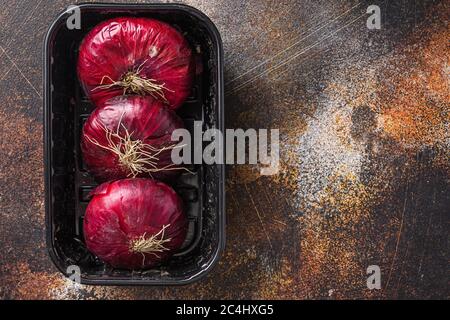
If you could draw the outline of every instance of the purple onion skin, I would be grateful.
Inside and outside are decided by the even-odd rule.
[[[182,201],[173,189],[163,183],[148,179],[126,179],[102,184],[91,193],[92,198],[87,208],[84,223],[84,234],[86,246],[91,252],[110,265],[115,268],[135,270],[151,268],[170,258],[182,245],[186,237],[188,222],[183,210]],[[159,233],[166,225],[163,240],[171,239],[163,245],[167,250],[155,253],[148,253],[134,252],[130,249],[130,245],[135,240],[143,236],[148,238]],[[156,238],[161,240],[161,235]]]

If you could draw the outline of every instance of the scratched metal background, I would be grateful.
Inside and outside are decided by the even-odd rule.
[[[449,298],[449,217],[450,205],[449,112],[450,94],[449,1],[365,1],[269,0],[262,1],[194,0],[186,2],[205,12],[217,25],[223,37],[225,52],[226,104],[227,128],[281,128],[281,172],[276,176],[260,177],[257,167],[229,167],[227,185],[228,244],[221,262],[205,280],[191,286],[179,288],[120,288],[75,286],[58,273],[47,256],[44,239],[43,152],[42,139],[42,51],[44,34],[57,13],[69,5],[70,1],[1,1],[0,6],[0,233],[0,298],[28,299],[77,298],[95,299],[226,298],[324,299]],[[366,9],[371,2],[380,5],[382,12],[382,30],[366,29]],[[366,286],[366,267],[379,264],[382,274],[382,290],[369,291]]]

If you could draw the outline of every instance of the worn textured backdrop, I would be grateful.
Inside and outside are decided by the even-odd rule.
[[[408,298],[449,298],[449,223],[450,203],[449,114],[450,94],[449,1],[364,1],[268,0],[262,1],[194,0],[185,2],[203,11],[215,22],[223,37],[225,53],[226,119],[228,128],[281,128],[281,173],[271,177],[261,177],[256,166],[229,167],[227,185],[227,247],[220,263],[207,278],[193,285],[179,288],[94,287],[76,286],[59,274],[48,257],[45,244],[42,121],[42,54],[44,34],[58,13],[69,5],[70,1],[1,1],[0,6],[0,211],[0,298],[44,299],[61,298],[155,299],[166,298],[273,298],[277,299]],[[382,274],[382,290],[369,291],[366,286],[366,267],[379,264]],[[368,30],[366,9],[373,2],[382,9],[382,30]]]

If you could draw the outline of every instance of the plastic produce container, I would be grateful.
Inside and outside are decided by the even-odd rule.
[[[177,4],[80,4],[81,29],[70,30],[65,23],[72,13],[62,13],[52,24],[45,39],[44,64],[44,121],[46,208],[46,234],[48,250],[51,258],[59,270],[68,276],[72,274],[73,266],[79,267],[81,284],[100,285],[178,285],[191,283],[206,274],[218,260],[225,243],[225,220],[224,165],[194,165],[194,174],[184,173],[172,186],[183,199],[189,220],[188,236],[181,250],[168,261],[156,268],[144,271],[131,271],[111,268],[89,252],[85,247],[82,226],[89,193],[97,184],[87,171],[82,159],[79,142],[82,126],[94,107],[84,94],[78,81],[76,67],[79,45],[86,34],[101,21],[120,16],[135,16],[153,18],[166,22],[180,30],[191,44],[193,51],[198,53],[199,61],[203,71],[197,76],[191,96],[177,113],[183,118],[187,129],[193,131],[194,121],[202,121],[203,129],[216,128],[224,132],[223,58],[222,43],[218,31],[210,20],[198,10],[188,6]]]

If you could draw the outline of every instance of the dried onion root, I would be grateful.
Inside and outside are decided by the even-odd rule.
[[[164,83],[158,84],[156,80],[152,79],[146,79],[140,75],[143,67],[147,61],[146,59],[136,70],[132,70],[125,73],[119,81],[115,81],[109,76],[103,76],[100,86],[95,87],[92,91],[101,90],[106,90],[117,87],[123,88],[123,95],[130,94],[135,94],[139,95],[144,96],[148,94],[152,96],[157,99],[162,99],[165,103],[167,100],[164,91],[168,91],[172,92],[174,91],[167,89]],[[105,79],[110,81],[112,83],[104,84]]]
[[[120,121],[115,133],[102,124],[101,125],[105,133],[108,144],[107,146],[101,144],[96,140],[86,135],[86,139],[96,146],[114,153],[118,158],[120,163],[129,173],[128,177],[132,177],[134,178],[141,174],[147,173],[150,174],[163,171],[182,170],[192,173],[191,171],[183,167],[176,167],[175,163],[159,168],[157,167],[159,158],[158,157],[162,152],[184,147],[184,145],[179,145],[175,144],[160,148],[156,148],[139,140],[132,140],[132,135]],[[119,133],[121,127],[125,133],[122,137]]]
[[[164,225],[161,230],[157,233],[146,239],[146,232],[138,238],[131,241],[130,246],[130,251],[137,253],[146,253],[156,255],[154,256],[159,257],[157,253],[161,253],[169,250],[165,245],[171,241],[171,239],[164,239],[166,227],[167,229],[170,225]]]

